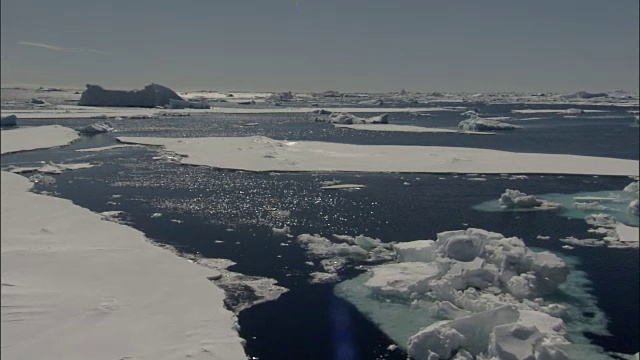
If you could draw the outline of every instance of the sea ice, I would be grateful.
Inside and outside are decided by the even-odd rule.
[[[543,210],[550,209],[556,209],[561,205],[543,200],[541,200],[532,195],[528,195],[517,190],[507,189],[500,197],[498,201],[501,208],[508,209],[539,209]]]
[[[5,130],[0,133],[0,148],[2,154],[14,152],[61,146],[65,145],[79,138],[78,134],[75,130],[57,125],[50,125],[48,126],[43,126]]]
[[[110,123],[106,122],[102,123],[95,123],[78,129],[78,132],[85,134],[93,134],[104,133],[114,131],[114,129],[111,125]]]
[[[327,122],[335,124],[345,124],[349,125],[354,124],[388,124],[388,114],[384,114],[367,118],[359,117],[349,113],[332,112],[326,116],[316,117],[314,118],[316,122]]]
[[[0,120],[0,126],[4,127],[8,127],[17,126],[17,116],[15,115],[7,115],[9,116],[1,117]]]
[[[10,166],[6,168],[8,172],[20,174],[25,173],[36,172],[50,174],[60,174],[68,170],[76,170],[94,167],[97,165],[89,163],[58,164],[51,162],[45,163],[40,166],[30,167],[20,167]]]
[[[490,173],[587,174],[610,175],[638,175],[638,161],[597,157],[551,154],[518,153],[485,149],[457,147],[384,145],[360,145],[307,141],[288,141],[276,140],[261,136],[244,137],[159,138],[127,137],[117,138],[124,143],[129,143],[164,146],[168,151],[187,156],[178,160],[183,163],[229,169],[256,171],[355,171],[378,172],[427,172]]]
[[[497,120],[486,119],[473,115],[469,119],[461,121],[458,125],[458,129],[465,131],[482,131],[505,130],[509,130],[520,129],[523,127],[501,122]]]
[[[191,263],[149,243],[142,233],[126,226],[102,220],[101,216],[61,199],[29,192],[31,185],[25,177],[3,171],[1,175],[2,221],[1,251],[2,309],[1,323],[2,357],[18,359],[115,359],[138,358],[173,359],[177,357],[246,359],[238,333],[233,329],[234,315],[223,308],[223,292],[207,280],[213,271]],[[20,150],[31,148],[30,143]]]
[[[563,260],[551,252],[535,252],[526,247],[522,240],[479,229],[468,229],[438,233],[437,240],[420,240],[394,245],[397,262],[374,266],[363,280],[363,287],[382,300],[410,302],[409,308],[428,309],[430,314],[442,321],[432,323],[406,339],[408,352],[414,359],[449,358],[464,350],[460,356],[486,356],[491,357],[533,359],[540,353],[547,353],[549,359],[566,359],[566,354],[557,346],[569,344],[565,336],[566,328],[562,318],[568,314],[563,305],[546,302],[541,298],[553,292],[568,279],[569,271]],[[336,291],[340,294],[347,290],[339,285]],[[388,305],[389,311],[397,306]]]

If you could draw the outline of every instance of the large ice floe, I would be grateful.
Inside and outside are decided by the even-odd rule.
[[[147,85],[144,89],[140,90],[127,91],[121,90],[107,90],[97,85],[90,85],[88,84],[77,105],[84,106],[99,106],[122,107],[146,107],[151,108],[161,106],[168,106],[171,100],[185,101],[177,93],[165,86],[154,84]]]
[[[14,152],[54,147],[65,145],[79,138],[80,137],[75,130],[57,125],[43,126],[27,128],[22,128],[0,131],[0,146],[2,154]]]
[[[223,307],[224,292],[210,282],[209,277],[218,277],[220,273],[188,262],[163,249],[152,245],[142,233],[132,228],[103,219],[108,217],[77,206],[67,200],[31,193],[32,184],[23,176],[1,171],[1,221],[1,325],[2,358],[23,359],[168,359],[184,358],[205,359],[246,359],[234,315]],[[74,130],[57,126],[44,126],[2,131],[2,153],[65,145],[79,136]]]
[[[622,175],[638,175],[638,161],[598,157],[554,154],[521,153],[475,148],[428,146],[376,145],[361,145],[308,141],[290,141],[276,140],[261,136],[244,137],[161,138],[127,137],[117,137],[120,142],[150,145],[163,146],[165,150],[183,156],[180,160],[184,164],[202,165],[220,168],[254,171],[343,171],[366,172],[479,173],[511,173]]]
[[[103,221],[101,216],[73,204],[67,200],[30,193],[31,183],[23,176],[2,171],[1,176],[2,219],[1,234],[1,264],[2,302],[1,319],[2,357],[14,359],[168,359],[184,358],[205,359],[246,359],[236,328],[234,315],[223,308],[224,293],[207,279],[213,272],[149,243],[143,234],[136,230],[110,221]]]
[[[560,295],[567,291],[567,286],[585,282],[570,275],[570,268],[564,260],[549,251],[537,252],[528,248],[521,239],[479,229],[440,232],[435,240],[420,240],[395,244],[396,261],[373,267],[367,273],[337,285],[335,291],[337,295],[349,301],[373,321],[416,360],[449,359],[576,359],[585,354],[596,355],[587,358],[606,358],[581,335],[584,330],[606,335],[606,320],[584,288],[572,291],[573,299],[583,298],[583,303],[560,303],[553,300],[567,298]],[[583,312],[587,308],[595,314],[592,318],[584,317]]]

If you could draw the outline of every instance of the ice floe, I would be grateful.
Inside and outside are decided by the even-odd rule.
[[[47,174],[60,174],[66,171],[71,170],[76,170],[90,168],[95,166],[98,164],[88,163],[74,163],[68,164],[48,162],[43,164],[39,166],[25,167],[9,166],[4,170],[14,173],[20,174],[24,173],[37,172]]]
[[[638,175],[638,161],[632,160],[558,154],[519,153],[486,149],[455,147],[385,145],[361,145],[308,141],[288,141],[276,140],[261,136],[244,137],[159,138],[127,137],[118,137],[119,141],[126,143],[163,146],[167,151],[185,156],[179,159],[182,163],[232,169],[254,171],[345,171],[368,172],[477,173],[512,173],[622,175]]]
[[[32,150],[46,148],[61,146],[65,145],[79,138],[78,134],[75,130],[57,125],[44,126],[6,130],[0,131],[0,148],[2,154],[20,151]]]
[[[571,276],[569,267],[562,259],[550,252],[535,252],[526,247],[521,239],[477,229],[441,232],[435,240],[422,240],[396,244],[397,262],[374,266],[369,272],[337,285],[335,291],[337,295],[349,301],[376,323],[398,344],[408,350],[410,356],[415,359],[569,359],[576,353],[596,351],[581,334],[586,325],[591,333],[604,333],[601,323],[606,322],[590,296],[581,289],[571,293],[592,303],[556,303],[551,300],[556,292],[568,291],[566,286],[584,283],[575,276],[582,276],[580,271]],[[587,320],[582,314],[582,306],[595,310],[597,321]]]
[[[269,301],[275,300],[288,291],[288,289],[278,285],[276,280],[263,277],[245,275],[228,270],[229,266],[236,265],[233,261],[225,259],[206,258],[199,255],[187,254],[179,254],[182,256],[198,264],[219,272],[208,278],[225,291],[224,305],[230,310],[237,314],[243,310],[255,305]]]
[[[334,124],[348,124],[346,125],[355,124],[388,124],[388,114],[384,114],[367,118],[363,118],[349,113],[333,112],[328,111],[324,110],[323,112],[317,112],[318,116],[314,117],[314,121],[319,122],[328,122]]]
[[[363,235],[353,237],[346,235],[333,235],[334,242],[318,234],[301,234],[296,237],[296,241],[301,247],[305,249],[308,255],[311,259],[319,261],[324,273],[337,274],[346,264],[372,263],[389,260],[393,257],[392,243],[383,243],[378,239],[371,238]]]
[[[223,308],[224,292],[206,280],[213,271],[193,264],[149,243],[142,233],[129,227],[103,220],[101,216],[62,199],[30,193],[31,183],[22,176],[2,171],[1,176],[2,233],[1,240],[2,315],[1,328],[3,357],[31,359],[53,358],[64,359],[115,359],[138,358],[171,359],[183,356],[198,358],[246,359],[239,336],[233,328],[235,320],[233,314]]]
[[[560,207],[560,204],[554,203],[539,199],[532,195],[528,195],[517,190],[507,189],[500,197],[498,201],[501,208],[508,209],[526,209],[545,210],[556,209]]]
[[[109,132],[114,131],[114,129],[110,123],[106,122],[102,123],[96,123],[85,126],[77,130],[81,133],[84,134],[94,134],[105,133]]]
[[[0,126],[5,127],[10,127],[17,126],[17,119],[18,119],[16,115],[7,115],[9,116],[1,117],[0,120]]]
[[[479,116],[472,115],[469,119],[461,121],[458,125],[458,129],[465,131],[484,131],[505,130],[509,130],[520,129],[523,127],[519,126],[510,124],[501,122],[501,121],[478,117]]]

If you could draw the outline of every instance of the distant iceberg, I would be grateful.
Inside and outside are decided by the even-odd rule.
[[[185,101],[176,92],[164,86],[156,84],[151,84],[147,86],[142,90],[125,91],[123,90],[106,90],[100,86],[87,84],[86,89],[82,94],[80,99],[77,105],[84,106],[121,107],[141,107],[150,108],[168,106],[171,100],[176,100]]]
[[[564,98],[571,99],[589,99],[601,97],[608,97],[608,94],[604,93],[592,93],[585,91],[580,91],[575,93],[561,96]]]

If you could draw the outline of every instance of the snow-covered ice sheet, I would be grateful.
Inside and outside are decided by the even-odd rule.
[[[61,146],[65,145],[79,138],[80,137],[75,130],[57,125],[52,125],[48,126],[43,126],[28,128],[21,128],[9,130],[4,130],[0,132],[0,148],[2,154],[14,152]]]
[[[447,173],[451,172],[470,173],[536,173],[612,175],[638,175],[638,161],[598,157],[552,154],[519,153],[485,149],[454,147],[421,146],[371,145],[356,145],[335,143],[304,141],[281,141],[259,136],[245,137],[161,138],[135,137],[118,137],[121,142],[163,146],[167,151],[186,156],[180,160],[186,164],[210,166],[220,168],[254,171],[335,171]]]
[[[1,172],[1,243],[1,271],[2,293],[1,328],[2,358],[17,359],[246,359],[238,334],[233,330],[234,316],[223,308],[224,293],[207,279],[213,271],[193,264],[149,243],[141,232],[116,223],[102,220],[100,215],[75,205],[67,200],[30,193],[31,182],[19,175]]]

